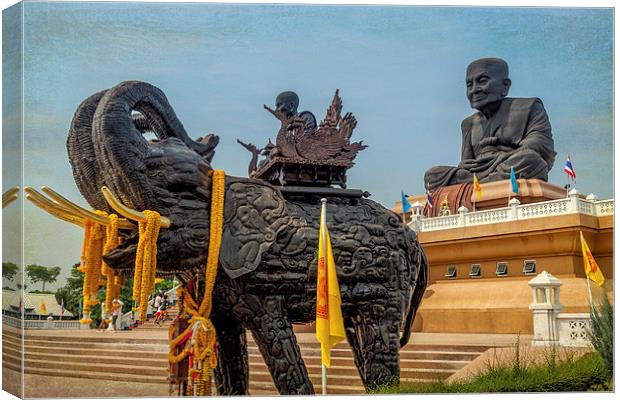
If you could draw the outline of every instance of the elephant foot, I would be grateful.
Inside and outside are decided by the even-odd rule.
[[[247,347],[247,343],[245,331],[239,322],[228,316],[218,314],[211,318],[217,332],[218,348],[218,364],[214,376],[217,391],[219,396],[230,395],[248,395],[249,379],[249,371]]]
[[[283,310],[284,300],[282,296],[268,296],[260,298],[249,294],[252,302],[260,302],[261,307],[253,307],[256,314],[252,319],[252,323],[248,325],[271,374],[275,385],[281,395],[307,395],[314,394],[314,389],[311,382],[290,322]]]
[[[399,361],[400,338],[399,333],[400,323],[400,310],[395,300],[391,305],[385,306],[381,304],[363,304],[359,306],[355,317],[348,321],[346,331],[348,340],[354,354],[355,363],[358,368],[362,381],[367,391],[386,385],[397,384],[400,376]]]

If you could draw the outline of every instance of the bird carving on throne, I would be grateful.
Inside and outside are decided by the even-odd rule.
[[[326,182],[335,181],[343,187],[346,180],[345,171],[354,165],[353,161],[359,151],[368,147],[361,142],[351,142],[350,139],[357,124],[356,118],[349,112],[342,116],[342,100],[337,89],[333,99],[327,110],[325,118],[317,125],[314,115],[308,111],[297,113],[298,97],[294,92],[284,92],[277,96],[275,110],[264,104],[264,108],[277,118],[281,124],[274,145],[271,141],[260,151],[256,146],[236,140],[253,154],[248,169],[249,177],[270,180],[276,175],[281,182],[292,180],[298,182],[308,182],[319,176],[327,176]],[[302,165],[312,169],[306,170],[304,178],[301,171]],[[264,157],[259,163],[258,159],[259,155]],[[299,177],[296,181],[295,174]]]
[[[351,143],[350,139],[357,124],[356,118],[349,112],[342,117],[342,100],[339,95],[339,90],[337,90],[322,122],[316,127],[308,129],[307,120],[299,116],[290,116],[278,109],[274,110],[265,105],[264,108],[274,115],[282,124],[276,138],[276,145],[279,155],[289,158],[300,158],[314,161],[331,160],[335,159],[352,162],[358,152],[367,147],[360,142]]]

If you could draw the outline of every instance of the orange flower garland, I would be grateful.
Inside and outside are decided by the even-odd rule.
[[[89,317],[90,307],[98,303],[97,296],[101,271],[101,258],[103,250],[103,241],[105,236],[104,229],[105,227],[101,225],[85,219],[85,234],[82,259],[83,263],[80,268],[84,273],[83,296],[83,312],[85,317],[79,321],[83,324],[88,324],[93,321]]]
[[[138,306],[139,316],[139,320],[145,321],[148,303],[148,298],[154,287],[154,282],[156,274],[157,244],[157,239],[160,228],[160,214],[154,211],[146,210],[142,212],[147,216],[146,221],[139,221],[139,240],[136,255],[133,296]]]

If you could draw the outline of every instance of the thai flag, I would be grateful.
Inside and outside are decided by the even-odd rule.
[[[431,209],[433,208],[434,204],[434,200],[429,190],[428,189],[426,190],[427,198],[426,208]]]
[[[567,159],[565,164],[564,171],[565,172],[574,180],[572,181],[576,181],[576,175],[570,159],[570,157],[571,156],[567,155]]]

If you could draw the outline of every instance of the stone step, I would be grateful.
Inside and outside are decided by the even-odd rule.
[[[128,382],[134,382],[154,384],[160,384],[168,386],[167,378],[167,374],[158,376],[140,375],[95,371],[69,370],[53,368],[45,368],[29,366],[26,366],[24,373],[27,374],[64,377],[80,378],[84,378],[96,380],[104,380]]]
[[[163,379],[167,378],[168,374],[166,367],[155,367],[148,365],[132,365],[110,364],[97,364],[86,362],[75,362],[55,361],[31,359],[27,358],[24,362],[27,371],[29,368],[42,369],[51,369],[60,370],[68,372],[86,372],[109,373],[130,375],[137,378],[148,377]]]
[[[428,351],[424,350],[413,350],[405,349],[400,351],[400,359],[436,359],[445,360],[466,361],[470,361],[479,356],[483,352],[463,351],[452,351],[448,350],[444,351],[436,350],[432,350]],[[331,353],[332,357],[341,357],[353,359],[353,351],[349,348],[339,348],[333,349]],[[321,352],[320,348],[307,348],[302,346],[300,349],[303,358],[310,357],[321,357]],[[258,347],[248,345],[248,355],[259,355],[261,354]]]
[[[135,350],[161,352],[167,352],[169,347],[167,341],[160,343],[152,344],[148,344],[148,342],[134,343],[94,342],[82,342],[78,341],[74,342],[54,342],[45,340],[25,339],[25,350],[32,346],[46,347],[53,348],[76,348],[89,349],[112,350]]]
[[[429,368],[400,368],[400,374],[401,380],[413,379],[432,380],[447,378],[456,371],[453,369]],[[355,367],[333,367],[328,369],[328,375],[345,379],[343,382],[354,382],[360,385],[362,384],[358,371]],[[250,376],[254,373],[261,373],[260,377],[265,377],[270,380],[272,379],[266,366],[257,364],[250,364]],[[320,381],[322,370],[321,364],[305,364],[310,376],[318,376]]]
[[[360,379],[354,380],[348,376],[341,376],[333,374],[328,374],[328,387],[333,390],[328,390],[328,393],[337,394],[361,394],[366,393]],[[262,387],[269,387],[271,384],[275,391],[275,386],[270,374],[264,371],[250,371],[250,393],[252,390],[254,384],[254,388],[259,382],[263,383]],[[321,381],[322,377],[320,373],[318,374],[309,374],[309,377],[315,388],[315,390],[320,390]]]
[[[454,361],[432,360],[422,359],[418,360],[404,359],[400,359],[400,366],[401,370],[405,368],[418,368],[441,369],[450,370],[454,372],[460,369],[468,364],[468,361]],[[339,357],[331,357],[331,362],[332,368],[341,367],[351,368],[357,371],[353,358]],[[307,356],[303,358],[306,366],[315,365],[321,366],[321,356]],[[260,364],[264,365],[264,361],[261,356],[251,355],[249,359],[250,364]]]
[[[115,333],[100,332],[96,335],[85,335],[79,336],[79,330],[76,330],[76,335],[72,335],[68,334],[67,336],[38,334],[36,335],[27,335],[24,341],[41,341],[50,342],[55,344],[64,343],[79,343],[83,344],[90,343],[97,343],[134,344],[138,345],[142,344],[151,345],[168,345],[168,338],[146,338],[135,336],[130,336],[131,332]]]
[[[27,353],[42,354],[60,354],[89,356],[94,357],[102,354],[102,349],[98,348],[89,348],[59,347],[34,346],[30,345],[26,348]],[[155,359],[166,358],[168,353],[167,348],[165,351],[161,350],[155,351],[125,350],[120,350],[115,348],[113,351],[115,356],[119,358],[140,359]],[[108,353],[103,353],[104,355]]]
[[[157,358],[141,358],[116,355],[101,354],[93,355],[71,355],[64,353],[48,354],[37,352],[26,352],[26,360],[49,361],[65,362],[74,364],[89,363],[98,365],[102,364],[135,366],[148,365],[149,367],[166,369],[169,365],[167,358],[167,354],[159,353]]]

